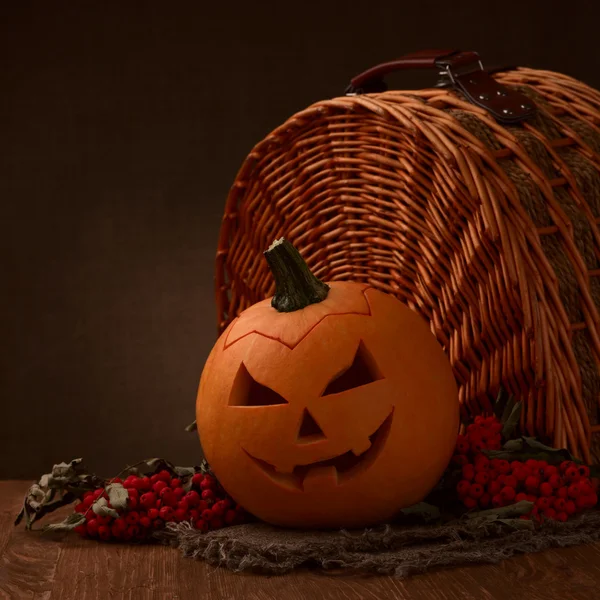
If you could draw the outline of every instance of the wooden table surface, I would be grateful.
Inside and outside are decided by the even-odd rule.
[[[35,532],[26,532],[22,526],[13,527],[13,521],[29,483],[21,481],[0,481],[0,598],[13,600],[21,598],[51,600],[163,599],[318,600],[332,599],[355,600],[419,599],[428,600],[514,599],[525,600],[560,600],[600,599],[600,544],[574,547],[521,556],[496,565],[485,565],[440,571],[404,580],[383,576],[352,576],[304,570],[288,575],[267,577],[249,574],[237,574],[190,559],[182,558],[177,550],[160,546],[134,546],[105,544],[84,540],[71,533],[51,537]],[[63,518],[58,511],[52,517]]]

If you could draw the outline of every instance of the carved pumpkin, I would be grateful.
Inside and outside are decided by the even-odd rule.
[[[363,284],[344,282],[324,283],[315,278],[291,243],[281,239],[264,252],[276,282],[276,295],[247,309],[224,331],[209,356],[201,377],[197,401],[198,429],[205,455],[217,477],[235,500],[260,519],[277,525],[305,527],[361,527],[386,521],[402,508],[422,500],[437,482],[452,456],[459,424],[458,392],[450,364],[423,318],[391,296]]]

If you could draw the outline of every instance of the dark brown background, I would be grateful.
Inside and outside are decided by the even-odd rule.
[[[128,462],[151,456],[165,456],[180,464],[198,463],[200,452],[196,436],[182,431],[193,418],[196,389],[203,363],[215,339],[213,261],[224,200],[239,165],[254,143],[294,112],[319,99],[340,94],[351,76],[372,64],[424,47],[457,47],[478,49],[488,64],[515,63],[566,72],[600,88],[600,56],[597,43],[598,17],[595,1],[562,3],[558,11],[548,2],[404,2],[332,3],[140,2],[108,3],[4,2],[0,11],[0,198],[2,203],[0,327],[1,361],[0,477],[36,477],[58,461],[82,455],[99,474],[110,475]],[[397,85],[422,86],[432,82],[431,75],[396,78]]]

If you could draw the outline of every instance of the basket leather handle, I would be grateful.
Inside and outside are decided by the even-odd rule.
[[[351,95],[382,92],[388,90],[384,80],[386,75],[399,71],[413,69],[438,69],[440,76],[439,86],[450,86],[462,92],[470,102],[487,110],[500,122],[508,124],[518,122],[532,116],[536,109],[534,102],[522,93],[504,86],[494,79],[484,68],[478,53],[472,51],[450,50],[424,50],[402,56],[396,60],[379,64],[361,73],[352,79],[345,93]]]
[[[459,50],[423,50],[417,52],[405,55],[395,60],[379,64],[359,74],[351,80],[350,86],[355,89],[360,89],[369,88],[378,83],[387,75],[397,71],[405,70],[424,69],[434,69],[437,67],[436,62],[444,57],[457,54]],[[468,53],[461,53],[468,59],[475,60],[479,60],[478,56],[473,51]]]

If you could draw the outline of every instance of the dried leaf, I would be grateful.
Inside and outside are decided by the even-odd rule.
[[[505,424],[509,418],[514,408],[516,402],[513,395],[510,395],[508,398],[501,417],[501,424]]]
[[[480,518],[492,521],[514,517],[529,513],[535,504],[524,500],[514,504],[502,507],[468,513],[466,516],[470,519]]]
[[[193,476],[196,472],[196,468],[194,467],[177,467],[176,465],[175,470],[176,474],[181,478],[182,477]]]
[[[117,510],[126,509],[129,496],[128,492],[121,483],[112,483],[106,487],[106,491],[109,497],[109,500],[112,507]]]
[[[101,497],[92,504],[92,509],[94,513],[100,516],[110,516],[116,518],[120,517],[117,511],[112,508],[108,507],[106,498]]]
[[[522,402],[515,402],[510,414],[504,423],[502,434],[503,438],[509,440],[513,435],[516,429],[519,424],[522,410]]]
[[[427,522],[439,519],[440,517],[440,511],[438,507],[424,502],[421,502],[403,509],[400,512],[405,516],[415,516],[420,518]]]
[[[532,458],[539,460],[545,460],[551,464],[558,464],[563,461],[568,460],[574,461],[575,463],[582,464],[580,460],[575,458],[567,449],[556,449],[539,442],[536,438],[530,437],[521,437],[509,441],[505,443],[502,450],[483,451],[489,458],[493,458],[511,460],[525,460]]]
[[[63,521],[59,523],[51,524],[44,526],[43,531],[70,531],[74,529],[78,526],[85,523],[86,519],[84,515],[80,513],[72,513]]]
[[[505,392],[504,388],[500,387],[498,394],[494,403],[494,407],[493,408],[495,416],[499,419],[501,419],[503,413],[509,396]]]
[[[516,529],[527,530],[534,530],[535,528],[534,522],[530,520],[526,520],[517,518],[518,519],[499,519],[496,521],[505,524]]]
[[[185,427],[185,431],[188,432],[192,432],[197,431],[197,423],[195,419],[194,421],[187,426]]]

